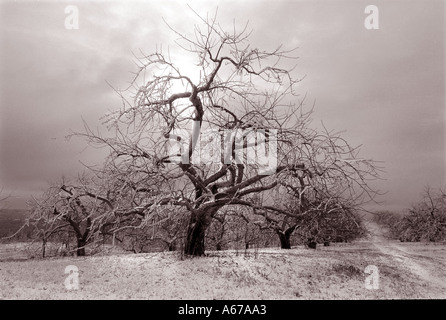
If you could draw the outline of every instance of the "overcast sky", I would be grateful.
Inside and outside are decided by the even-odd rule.
[[[322,120],[329,129],[346,132],[342,135],[353,145],[362,144],[362,157],[383,161],[386,171],[382,176],[385,180],[376,185],[388,194],[382,197],[382,209],[400,210],[417,201],[425,186],[442,187],[445,181],[445,80],[445,10],[443,1],[230,1],[188,1],[200,15],[213,14],[218,5],[218,20],[224,25],[232,23],[233,19],[242,27],[249,19],[253,45],[271,50],[281,43],[287,48],[298,47],[297,76],[306,76],[299,89],[310,106],[315,103],[313,121],[317,124]],[[65,137],[71,130],[81,131],[83,118],[93,127],[100,126],[100,117],[108,110],[120,107],[120,100],[107,83],[122,89],[128,84],[135,69],[131,52],[153,53],[157,45],[174,47],[175,36],[164,23],[162,18],[183,32],[191,32],[197,20],[184,1],[1,1],[0,12],[0,186],[12,197],[9,206],[19,206],[32,194],[37,196],[54,180],[62,175],[74,176],[83,170],[81,162],[91,164],[100,162],[105,153],[89,148],[81,139],[66,141]],[[367,30],[363,24],[368,15],[363,11],[371,3],[379,9],[379,29]],[[79,29],[66,29],[66,20],[71,12],[65,13],[67,5],[75,5],[79,11]]]

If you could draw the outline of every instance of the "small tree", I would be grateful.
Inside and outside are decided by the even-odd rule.
[[[257,217],[250,213],[251,209],[244,206],[234,206],[223,207],[214,218],[207,232],[206,238],[210,246],[216,250],[221,250],[231,248],[235,248],[237,249],[241,247],[246,250],[254,246],[258,248],[270,245],[270,235],[265,228],[259,222]]]
[[[325,140],[311,140],[313,143],[306,147],[308,153],[301,155],[302,161],[298,166],[292,167],[281,175],[282,178],[267,199],[262,199],[260,203],[273,202],[281,211],[264,210],[261,205],[254,209],[254,213],[265,218],[263,225],[275,231],[278,236],[283,249],[291,249],[291,236],[297,231],[299,237],[311,248],[316,248],[316,243],[323,243],[327,245],[332,241],[350,241],[364,235],[365,231],[358,213],[364,203],[373,199],[377,192],[370,189],[363,181],[364,176],[376,177],[375,168],[371,163],[356,159],[356,155],[348,145],[338,142],[343,140],[330,136]],[[348,153],[348,159],[345,158]]]
[[[401,241],[446,241],[446,193],[441,189],[435,191],[428,187],[427,187],[420,202],[416,204],[410,209],[406,215],[402,215],[398,222],[396,227],[398,236]]]
[[[359,215],[352,208],[339,205],[333,205],[330,207],[324,207],[313,212],[313,216],[309,222],[301,223],[297,229],[301,235],[305,237],[309,246],[315,248],[317,243],[324,243],[324,245],[328,245],[332,242],[349,242],[364,236],[366,232]]]
[[[97,189],[99,187],[94,180],[90,181],[85,177],[81,177],[72,182],[64,180],[59,183],[56,183],[49,187],[42,197],[38,199],[33,198],[30,202],[31,214],[26,223],[27,225],[31,224],[34,230],[33,239],[42,239],[42,256],[45,256],[45,251],[46,245],[50,240],[63,241],[67,246],[71,240],[71,236],[74,236],[76,243],[76,254],[84,257],[86,253],[85,249],[88,244],[98,241],[100,232],[113,222],[106,213],[113,207],[111,200],[103,196],[100,196]],[[108,220],[100,219],[105,216],[109,218]]]

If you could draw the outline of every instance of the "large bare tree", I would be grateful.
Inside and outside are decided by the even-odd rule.
[[[99,134],[87,128],[85,135],[92,144],[109,147],[111,151],[106,166],[121,174],[122,187],[138,195],[139,202],[126,202],[126,213],[137,213],[146,221],[157,215],[167,206],[183,207],[190,215],[186,234],[185,253],[191,255],[203,255],[205,251],[205,232],[220,209],[229,205],[239,205],[251,207],[262,213],[269,212],[286,217],[296,215],[270,202],[259,203],[255,195],[267,192],[285,183],[303,191],[322,185],[328,187],[338,180],[345,182],[346,188],[342,191],[358,198],[355,192],[360,189],[360,195],[373,193],[365,179],[375,174],[373,162],[355,157],[357,152],[337,136],[333,136],[327,131],[319,132],[309,127],[311,110],[305,111],[303,101],[296,92],[296,86],[302,80],[294,75],[294,51],[283,49],[280,45],[272,50],[261,50],[250,45],[247,25],[237,31],[236,25],[228,32],[217,23],[216,16],[204,18],[197,14],[198,23],[189,35],[168,26],[177,37],[177,49],[194,60],[183,59],[176,51],[159,48],[154,53],[137,56],[138,69],[129,89],[118,92],[122,98],[122,107],[106,116],[106,122],[111,134]],[[109,213],[119,216],[119,210],[115,208]],[[185,61],[193,61],[190,66],[182,65]]]

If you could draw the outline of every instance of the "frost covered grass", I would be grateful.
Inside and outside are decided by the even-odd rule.
[[[371,242],[358,242],[351,244],[334,244],[329,247],[321,247],[316,250],[299,247],[290,250],[264,249],[243,252],[229,251],[209,252],[207,257],[185,258],[178,253],[118,254],[106,256],[53,258],[42,260],[10,261],[0,262],[0,298],[5,299],[196,299],[287,299],[387,299],[446,298],[444,283],[445,275],[446,251],[444,246],[427,245],[423,250],[420,245],[413,247],[406,243],[407,259],[414,258],[427,251],[429,256],[424,255],[415,262],[427,272],[434,271],[437,273],[428,279],[390,253],[379,250]],[[379,271],[379,290],[366,289],[365,280],[370,274],[363,272],[368,265],[376,265]],[[65,282],[69,274],[65,273],[67,266],[75,266],[78,271],[78,289],[66,289]]]

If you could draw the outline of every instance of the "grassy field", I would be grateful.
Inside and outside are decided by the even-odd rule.
[[[6,299],[214,299],[419,299],[446,298],[446,246],[441,244],[401,243],[386,239],[378,232],[363,240],[348,244],[334,244],[328,247],[319,247],[315,250],[299,246],[290,250],[271,249],[249,250],[245,252],[229,251],[209,252],[207,257],[183,259],[179,253],[118,254],[88,257],[71,257],[21,261],[10,257],[20,258],[20,244],[3,244],[0,253],[3,260],[0,264],[0,298]],[[366,289],[366,279],[371,275],[364,271],[368,265],[377,266],[380,286],[376,289]],[[69,273],[65,273],[67,266],[75,266],[77,273],[78,287],[65,287]]]

